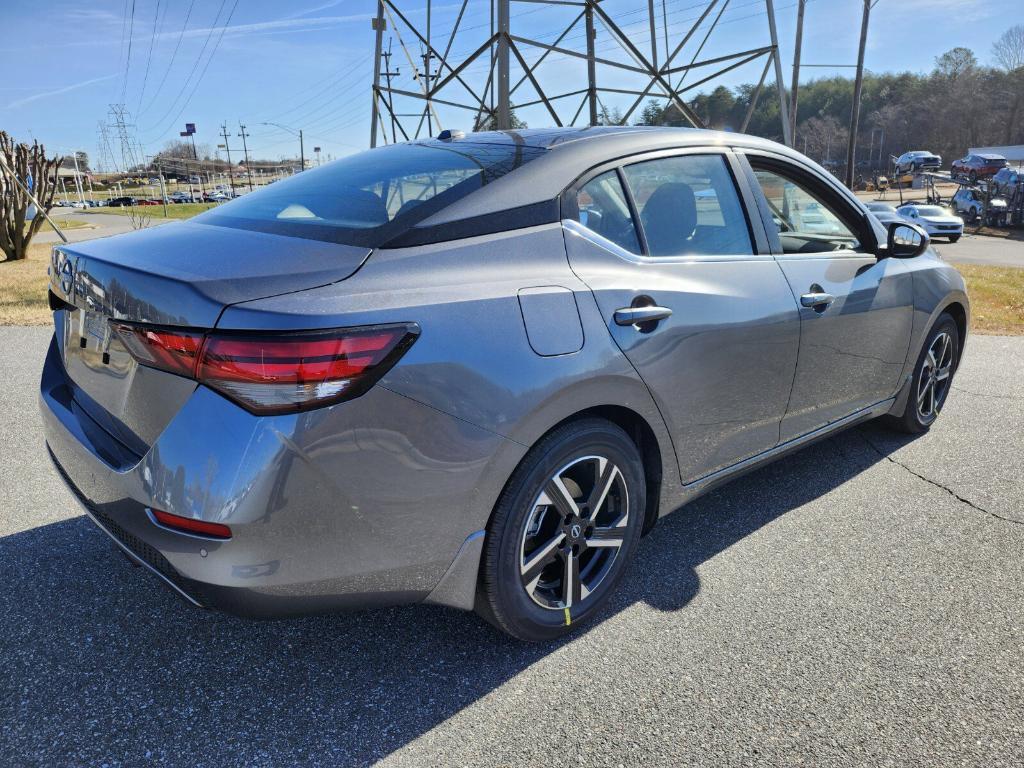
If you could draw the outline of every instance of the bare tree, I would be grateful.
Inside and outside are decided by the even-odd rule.
[[[149,227],[152,223],[152,216],[147,212],[146,207],[138,207],[133,205],[122,209],[125,210],[131,226],[134,230],[143,229]]]
[[[1024,66],[1024,24],[1017,24],[1008,29],[997,39],[992,48],[993,57],[999,65],[1005,68],[1008,72],[1012,72]]]
[[[7,260],[25,259],[30,241],[43,225],[45,220],[38,212],[34,218],[28,221],[28,215],[32,202],[26,188],[30,189],[43,208],[48,211],[51,206],[56,189],[56,174],[61,161],[60,157],[47,158],[44,146],[34,141],[31,147],[23,143],[16,143],[13,138],[4,131],[0,131],[0,153],[4,159],[0,166],[0,247]]]

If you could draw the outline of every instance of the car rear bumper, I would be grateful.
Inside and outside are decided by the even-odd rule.
[[[56,342],[52,343],[42,374],[40,405],[46,441],[56,468],[92,520],[136,560],[191,603],[244,615],[271,617],[418,601],[428,596],[448,570],[464,542],[483,528],[494,501],[487,478],[509,472],[525,448],[378,386],[355,401],[298,415],[258,418],[200,386],[143,456],[134,456],[89,418],[72,399]],[[220,540],[180,533],[157,525],[149,512],[152,508],[230,526],[232,538]],[[467,607],[467,596],[459,595],[442,601]]]

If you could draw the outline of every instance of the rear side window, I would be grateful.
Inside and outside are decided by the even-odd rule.
[[[751,255],[753,251],[748,224],[732,177],[722,155],[687,155],[651,160],[627,166],[622,170],[635,202],[651,256],[703,255]]]
[[[545,149],[517,144],[485,144],[432,142],[393,145],[353,155],[267,186],[194,218],[197,222],[306,238],[374,247],[386,242],[439,210],[543,154]]]
[[[586,227],[630,252],[639,253],[641,250],[630,208],[616,171],[609,171],[596,177],[583,186],[577,194],[577,204],[580,222]]]

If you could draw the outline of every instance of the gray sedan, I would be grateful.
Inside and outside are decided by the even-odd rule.
[[[969,306],[961,276],[929,250],[927,234],[906,220],[884,226],[826,171],[787,147],[748,136],[676,129],[594,128],[467,134],[446,131],[437,138],[370,150],[294,176],[184,222],[54,249],[49,283],[55,330],[42,375],[40,406],[52,461],[92,519],[133,559],[191,603],[247,615],[270,616],[419,601],[476,610],[500,629],[528,641],[556,638],[599,614],[656,519],[737,475],[859,422],[879,417],[905,432],[926,432],[943,407],[966,340]]]

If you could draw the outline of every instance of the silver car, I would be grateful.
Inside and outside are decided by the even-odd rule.
[[[908,221],[884,227],[826,171],[787,147],[742,135],[678,129],[597,128],[442,135],[366,152],[299,174],[184,222],[54,249],[49,287],[56,331],[43,370],[40,400],[47,444],[56,467],[97,525],[134,559],[193,604],[249,615],[272,616],[419,601],[476,610],[504,631],[529,641],[558,637],[599,614],[656,519],[739,474],[861,421],[879,417],[910,433],[928,430],[946,400],[967,334],[969,306],[961,275],[930,252],[927,235]]]

